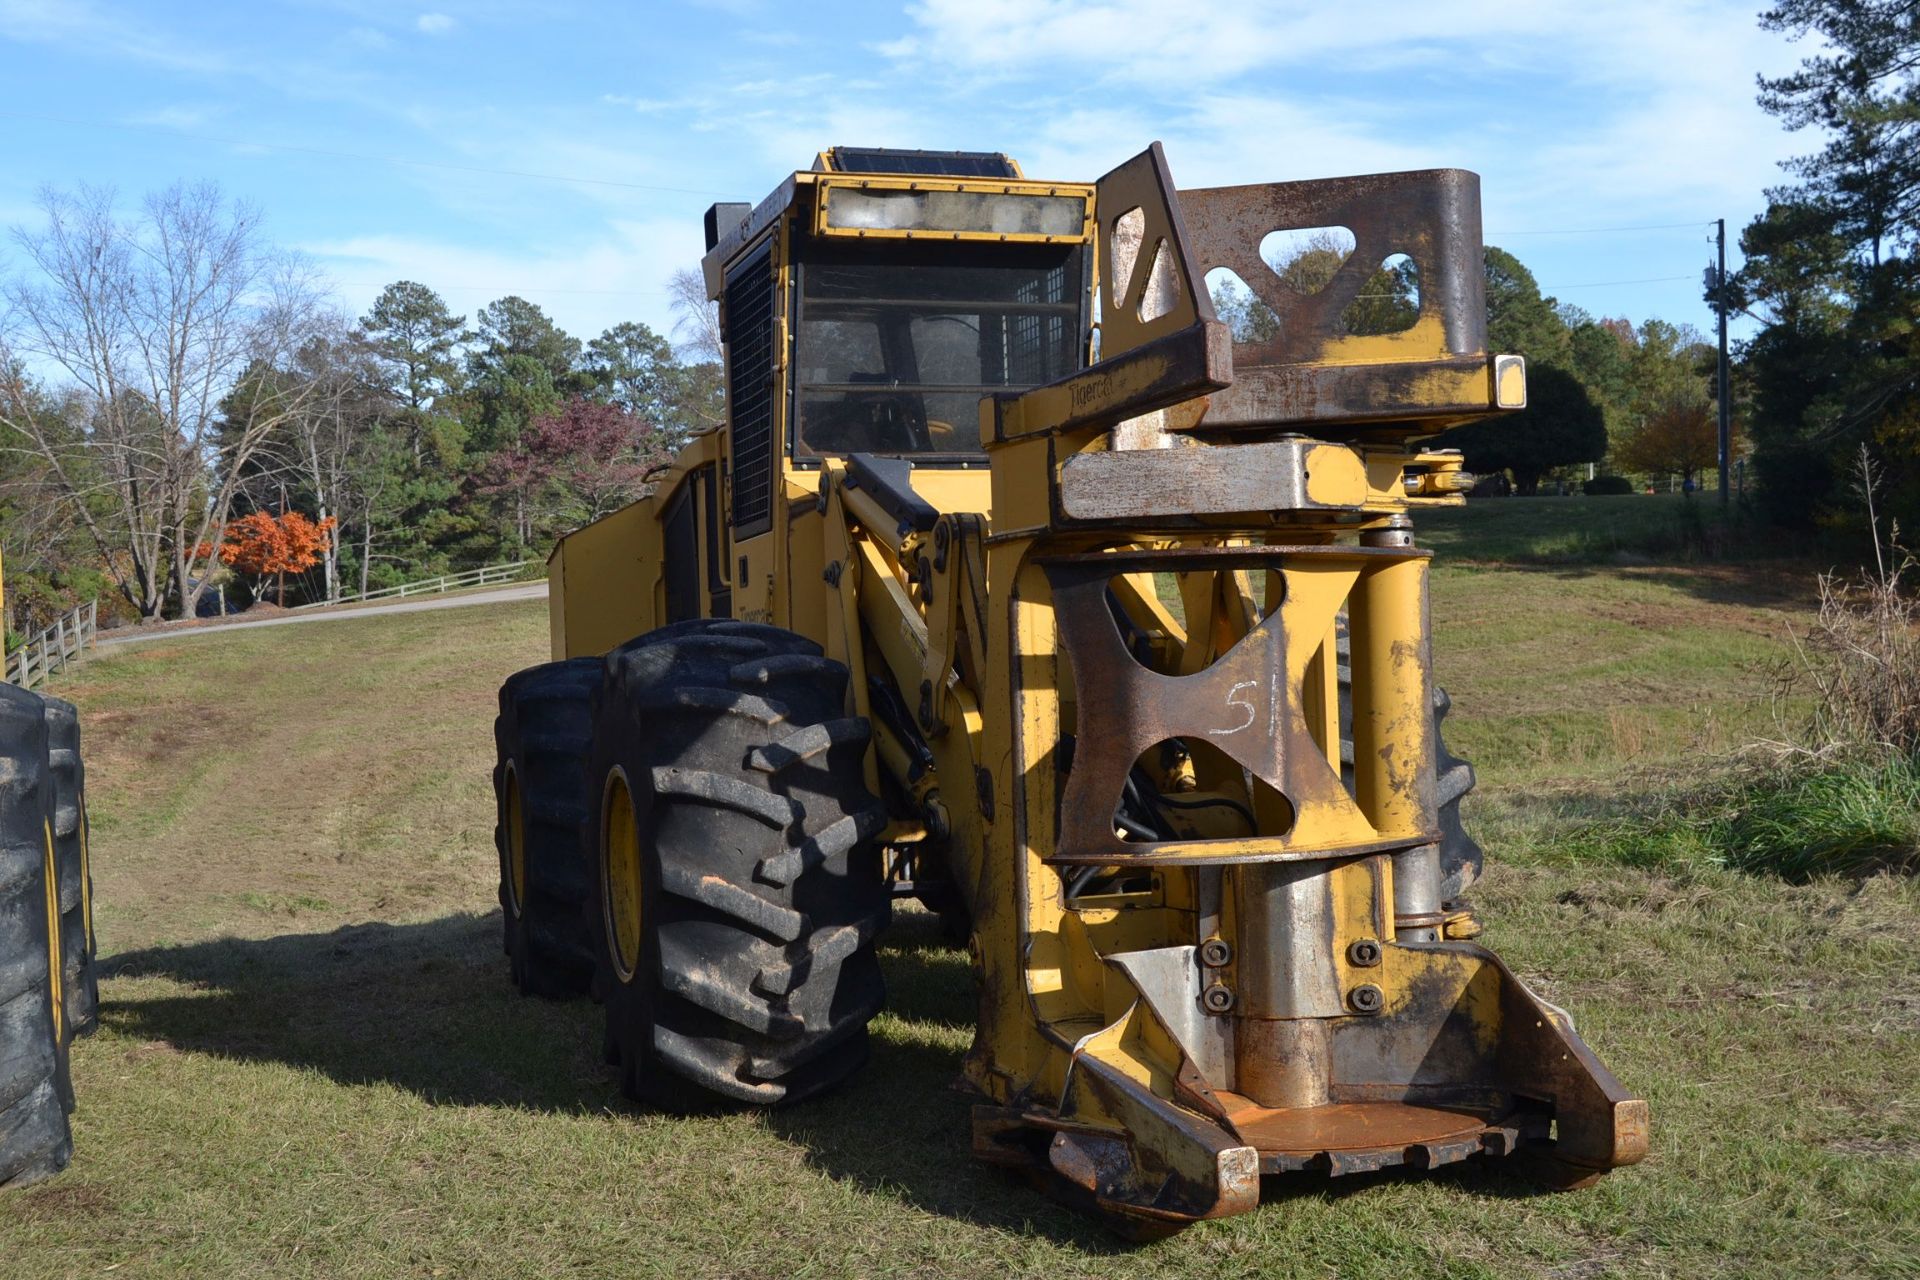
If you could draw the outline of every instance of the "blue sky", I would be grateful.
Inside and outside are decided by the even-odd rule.
[[[924,0],[906,5],[755,0],[645,0],[629,4],[488,0],[127,3],[123,0],[0,0],[0,225],[32,224],[40,185],[112,184],[127,202],[178,179],[210,179],[263,209],[270,235],[316,259],[354,315],[391,279],[420,279],[465,313],[506,292],[528,296],[580,337],[629,317],[671,327],[665,277],[699,258],[701,213],[713,199],[756,200],[827,144],[1007,150],[1035,176],[1090,180],[1158,137],[1183,187],[1446,165],[1480,171],[1488,241],[1516,251],[1550,292],[1599,314],[1709,323],[1698,296],[1712,218],[1726,216],[1732,234],[1760,209],[1781,158],[1813,149],[1813,139],[1785,134],[1753,104],[1755,72],[1778,73],[1807,52],[1755,27],[1758,2],[1495,3],[1172,4],[1139,0]],[[1660,230],[1565,233],[1664,224]]]

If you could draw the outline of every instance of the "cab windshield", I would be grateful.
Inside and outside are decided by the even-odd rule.
[[[1023,390],[1070,374],[1080,368],[1083,326],[1080,247],[961,243],[881,245],[869,240],[850,244],[817,244],[800,264],[796,372],[796,458],[856,452],[978,456],[978,400],[991,392]]]

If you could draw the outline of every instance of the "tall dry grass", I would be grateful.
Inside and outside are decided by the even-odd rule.
[[[1640,798],[1631,814],[1574,828],[1562,839],[1567,852],[1579,857],[1650,866],[1707,863],[1794,880],[1920,871],[1920,596],[1920,559],[1902,547],[1895,526],[1882,539],[1876,507],[1877,473],[1863,450],[1859,486],[1874,537],[1874,564],[1849,574],[1830,572],[1819,577],[1820,607],[1806,630],[1792,632],[1793,654],[1776,670],[1778,739],[1752,744],[1733,769]]]
[[[1874,565],[1851,574],[1831,572],[1819,576],[1820,609],[1807,632],[1792,635],[1796,653],[1783,674],[1782,693],[1788,698],[1810,699],[1813,710],[1796,745],[1817,756],[1891,755],[1920,760],[1920,598],[1913,591],[1920,578],[1920,559],[1901,545],[1898,524],[1891,523],[1883,541],[1876,506],[1879,474],[1864,447],[1860,455],[1858,486],[1873,539]]]

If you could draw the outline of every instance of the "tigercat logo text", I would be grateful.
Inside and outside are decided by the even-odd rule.
[[[1109,374],[1098,378],[1072,385],[1070,389],[1073,409],[1077,411],[1084,409],[1090,405],[1104,402],[1111,395],[1113,376]]]

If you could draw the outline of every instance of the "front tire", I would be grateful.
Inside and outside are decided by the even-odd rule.
[[[608,654],[593,719],[597,865],[589,920],[599,935],[597,980],[606,1002],[608,1055],[629,1098],[671,1110],[794,1102],[839,1083],[868,1058],[867,1024],[885,998],[873,941],[891,916],[877,841],[887,818],[864,781],[868,723],[843,713],[848,671],[804,638],[776,628],[725,619],[665,627]]]

